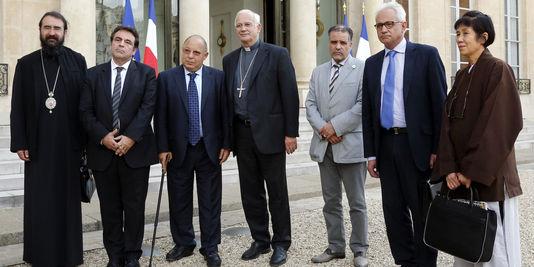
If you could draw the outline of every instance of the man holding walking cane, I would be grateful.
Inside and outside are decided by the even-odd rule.
[[[230,128],[226,95],[224,88],[224,75],[222,71],[203,65],[203,61],[208,57],[208,51],[205,39],[198,35],[192,35],[185,40],[182,49],[182,65],[161,73],[158,79],[157,100],[154,122],[160,162],[164,168],[163,172],[168,171],[167,184],[168,188],[171,231],[175,247],[165,255],[168,262],[176,261],[193,254],[196,243],[192,221],[193,213],[193,180],[196,175],[201,237],[200,253],[204,256],[208,266],[221,266],[221,261],[217,248],[221,238],[220,224],[222,184],[221,164],[227,159],[230,152]]]

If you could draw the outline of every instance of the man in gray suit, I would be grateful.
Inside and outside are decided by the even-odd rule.
[[[350,247],[354,255],[354,266],[368,266],[366,255],[368,246],[367,233],[367,213],[364,190],[366,171],[366,163],[363,154],[362,122],[361,113],[362,81],[364,66],[364,62],[354,58],[350,55],[353,32],[350,28],[342,25],[336,25],[329,29],[329,48],[332,59],[327,62],[315,68],[311,76],[310,87],[306,102],[307,118],[314,130],[310,151],[311,160],[318,162],[320,173],[323,197],[325,202],[323,209],[328,235],[328,248],[322,253],[312,258],[312,262],[317,263],[327,262],[334,259],[345,257],[345,238],[342,201],[342,183],[345,189],[350,209],[350,217],[352,225],[352,231],[350,241]]]

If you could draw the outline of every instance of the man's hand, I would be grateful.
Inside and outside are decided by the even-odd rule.
[[[18,156],[21,160],[26,161],[30,161],[29,155],[29,151],[27,150],[18,150],[17,153]]]
[[[429,162],[430,169],[433,169],[435,163],[437,158],[437,155],[435,154],[431,154]]]
[[[101,140],[101,144],[105,146],[108,149],[114,151],[116,151],[118,147],[118,144],[116,140],[115,141],[115,136],[118,132],[118,130],[116,129],[103,136],[105,137]]]
[[[296,137],[290,137],[286,136],[285,139],[285,143],[286,153],[289,154],[293,153],[297,148],[297,141]]]
[[[340,143],[343,139],[343,137],[342,136],[338,136],[335,134],[331,136],[327,139],[329,143],[334,144]]]
[[[375,160],[370,160],[369,159],[367,168],[370,175],[375,178],[379,178],[379,173],[377,169],[377,161]]]
[[[172,153],[170,152],[162,152],[158,154],[159,160],[159,161],[162,166],[162,169],[165,174],[167,171],[167,167],[168,163],[172,158]]]
[[[230,149],[221,149],[219,155],[220,165],[222,165],[228,158],[230,153]]]
[[[337,134],[336,133],[335,130],[332,125],[331,122],[327,122],[319,131],[319,132],[323,138],[328,139],[333,135]]]
[[[116,151],[115,152],[116,155],[121,156],[125,155],[129,150],[135,143],[135,141],[128,137],[124,135],[123,135],[116,137],[116,140],[120,140],[118,142],[118,147]]]

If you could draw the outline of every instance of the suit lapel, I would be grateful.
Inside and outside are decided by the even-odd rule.
[[[177,88],[179,97],[181,100],[185,108],[186,112],[189,112],[188,108],[187,91],[187,84],[185,78],[185,73],[183,65],[180,65],[176,70],[175,75],[171,75],[175,78],[174,79],[175,88]]]
[[[211,92],[212,87],[213,89],[212,82],[211,73],[207,67],[203,65],[202,72],[202,84],[200,90],[201,88],[201,111],[204,110],[207,100],[208,96]]]
[[[353,65],[352,57],[348,56],[350,57],[345,63],[345,65],[340,68],[339,76],[335,82],[334,87],[330,96],[331,98],[335,95],[337,91],[339,91],[340,84],[348,77],[350,73],[354,70]]]
[[[376,90],[375,93],[375,106],[378,107],[378,111],[380,114],[381,106],[381,95],[382,91],[381,84],[381,76],[383,64],[384,60],[385,50],[382,50],[375,59],[376,61],[374,65],[375,70],[369,73],[376,73],[373,78]]]
[[[404,103],[407,103],[407,97],[409,93],[413,70],[415,69],[415,65],[416,59],[417,56],[415,52],[416,52],[412,43],[408,42],[407,42],[405,54],[404,70],[403,79],[403,93]]]
[[[225,73],[225,77],[229,80],[225,82],[227,83],[225,84],[229,85],[227,91],[227,95],[231,102],[233,107],[234,100],[233,96],[235,88],[234,89],[235,80],[234,82],[235,78],[236,69],[238,64],[239,56],[239,52],[241,48],[240,48],[234,51],[233,53],[232,51],[233,55],[229,55],[228,72],[229,73]]]
[[[258,48],[258,54],[257,54],[254,62],[253,63],[252,69],[250,75],[249,89],[255,87],[253,86],[252,85],[260,70],[263,64],[263,63],[268,56],[270,51],[267,48],[263,43],[260,43],[260,45]]]
[[[103,74],[101,77],[100,81],[101,85],[100,88],[104,88],[104,94],[107,101],[111,110],[112,106],[112,101],[111,96],[112,92],[111,85],[111,61],[107,64],[103,65],[101,70]]]
[[[131,88],[133,84],[133,78],[131,77],[137,77],[137,62],[133,60],[132,60],[129,65],[128,70],[126,74],[121,93],[120,106],[123,103],[129,90],[133,90]]]

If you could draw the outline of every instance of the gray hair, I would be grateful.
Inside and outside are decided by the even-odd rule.
[[[202,43],[204,47],[204,51],[207,51],[208,48],[206,40],[200,35],[196,34],[193,34],[185,39],[183,43],[184,45],[188,43],[191,39],[199,39]]]
[[[382,11],[387,9],[391,9],[395,11],[396,15],[398,21],[402,22],[406,21],[406,12],[402,6],[395,1],[391,1],[391,2],[384,3],[380,5],[375,15],[375,17]]]
[[[242,14],[247,14],[251,16],[253,20],[253,21],[257,26],[257,24],[261,24],[260,21],[260,15],[248,9],[243,9],[239,11],[238,11],[235,17],[234,26],[238,25],[237,24],[237,18]]]

